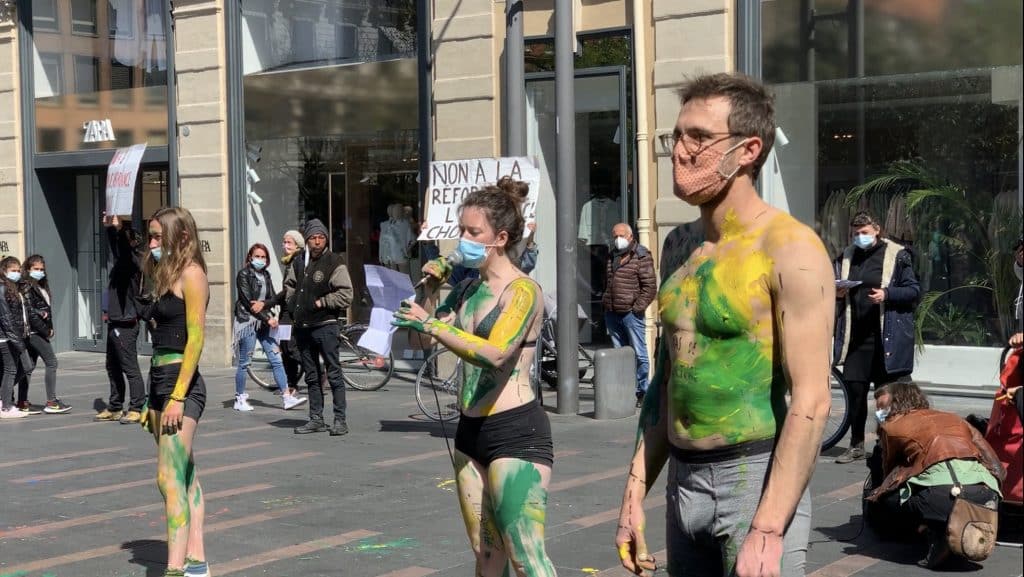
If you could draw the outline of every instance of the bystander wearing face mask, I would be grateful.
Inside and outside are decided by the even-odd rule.
[[[875,244],[876,238],[874,235],[864,234],[859,234],[855,236],[853,241],[854,245],[863,250],[870,248]]]
[[[889,415],[890,411],[887,407],[886,409],[876,409],[875,414],[876,419],[879,423],[883,423]]]
[[[629,241],[625,238],[620,236],[616,236],[613,242],[614,248],[618,251],[625,251],[629,246]]]

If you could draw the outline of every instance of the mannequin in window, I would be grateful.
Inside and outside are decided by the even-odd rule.
[[[398,204],[390,204],[387,209],[389,219],[380,223],[381,232],[379,250],[381,264],[393,270],[398,270],[408,275],[410,269],[408,248],[412,238],[412,233],[408,221],[404,219],[402,205]]]
[[[589,254],[589,263],[581,263],[582,266],[588,266],[580,276],[591,283],[593,297],[599,301],[605,290],[605,268],[612,239],[610,232],[614,226],[622,220],[618,196],[614,194],[617,190],[612,185],[596,182],[592,186],[592,197],[583,204],[580,213],[578,239],[581,249],[581,255]]]

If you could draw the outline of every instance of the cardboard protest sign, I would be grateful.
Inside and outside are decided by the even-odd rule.
[[[132,215],[136,178],[140,163],[147,145],[143,143],[124,148],[117,149],[108,167],[106,190],[106,215]]]
[[[529,186],[529,195],[523,206],[523,212],[527,223],[535,222],[540,179],[540,170],[527,157],[504,157],[500,158],[485,158],[431,162],[430,180],[426,195],[427,225],[420,234],[419,240],[438,240],[459,238],[458,214],[463,198],[470,193],[496,183],[502,176],[508,176],[518,181],[526,182]]]

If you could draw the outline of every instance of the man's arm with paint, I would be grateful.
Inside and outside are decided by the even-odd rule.
[[[511,283],[499,303],[503,309],[490,334],[489,338],[485,339],[429,316],[424,309],[412,303],[396,312],[393,324],[400,327],[410,328],[429,335],[467,362],[488,369],[498,368],[517,355],[540,309],[538,305],[541,299],[537,285],[528,279],[517,279]]]
[[[655,561],[648,551],[645,538],[645,514],[643,510],[643,500],[649,492],[668,458],[667,411],[666,404],[669,368],[670,364],[666,340],[663,336],[656,355],[655,372],[641,409],[637,433],[637,442],[624,489],[616,537],[616,544],[622,565],[628,570],[639,575],[645,570],[654,571]]]
[[[813,473],[831,400],[829,380],[835,294],[833,271],[820,240],[807,228],[788,236],[791,240],[767,249],[774,263],[770,283],[773,296],[776,327],[775,333],[781,341],[783,369],[790,387],[791,401],[774,450],[770,471],[748,534],[737,557],[736,572],[737,577],[771,577],[779,575],[784,535]]]

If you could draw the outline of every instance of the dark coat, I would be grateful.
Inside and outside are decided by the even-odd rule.
[[[915,338],[914,312],[920,296],[920,287],[914,272],[911,254],[903,246],[886,239],[880,239],[885,246],[881,284],[886,298],[880,306],[881,333],[886,372],[893,375],[908,374],[913,371]],[[852,307],[849,293],[837,307],[837,317],[835,325],[834,358],[836,364],[844,364],[851,338],[849,328],[852,321]],[[849,246],[835,262],[836,279],[847,279],[854,247]]]
[[[135,247],[132,246],[129,229],[125,228],[118,230],[113,227],[106,228],[110,248],[113,258],[113,265],[110,269],[105,312],[108,322],[114,325],[134,325],[143,315],[140,310],[140,291],[142,283],[142,273],[140,263],[140,256]]]
[[[633,241],[623,254],[616,254],[613,250],[606,265],[607,285],[602,301],[604,310],[622,314],[631,312],[642,317],[657,294],[657,283],[652,256],[647,248]]]
[[[234,310],[235,320],[241,323],[248,322],[253,316],[266,324],[272,316],[271,309],[276,303],[276,295],[271,276],[267,270],[258,271],[250,265],[245,265],[236,276],[236,298]],[[264,301],[264,308],[258,313],[253,312],[251,302],[259,299],[259,291],[257,277],[261,277],[266,286],[266,297]]]
[[[22,283],[21,287],[26,307],[30,332],[48,339],[53,329],[51,304],[43,294],[46,289],[34,282],[28,281]]]
[[[18,308],[24,306],[20,293],[16,289],[9,295],[8,283],[0,279],[0,337],[8,340],[19,351],[25,351],[25,338],[27,334],[22,310]]]

